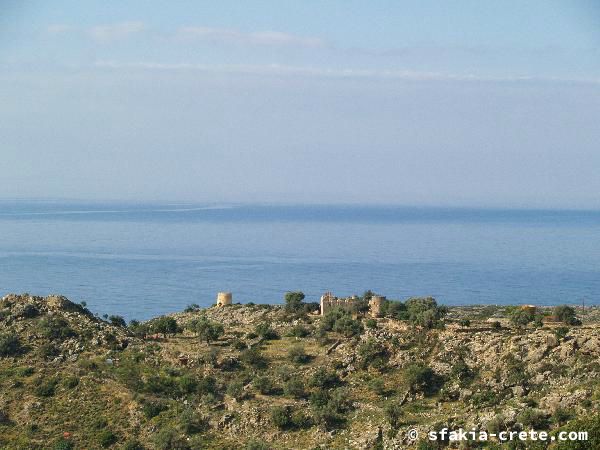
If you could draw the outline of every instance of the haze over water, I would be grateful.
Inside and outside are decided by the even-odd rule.
[[[302,290],[312,302],[328,289],[339,295],[359,294],[368,288],[394,299],[430,295],[445,304],[580,304],[583,297],[587,304],[600,304],[600,212],[339,206],[234,206],[154,204],[122,204],[2,201],[0,205],[0,293],[27,292],[38,295],[61,293],[76,301],[85,300],[92,311],[142,319],[180,310],[192,302],[206,307],[214,302],[217,290],[233,291],[234,302],[279,303],[287,290]]]

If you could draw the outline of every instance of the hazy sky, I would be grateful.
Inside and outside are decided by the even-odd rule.
[[[511,0],[486,1],[306,0],[290,1],[129,1],[0,0],[0,197],[252,202],[328,202],[600,208],[600,5],[598,1]]]

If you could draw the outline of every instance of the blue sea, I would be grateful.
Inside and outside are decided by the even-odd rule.
[[[345,206],[297,206],[93,203],[56,201],[12,201],[0,201],[0,293],[27,292],[38,295],[61,293],[78,302],[85,301],[93,312],[124,315],[127,319],[146,319],[159,314],[179,311],[192,302],[205,306],[212,304],[218,291],[233,291],[234,302],[280,303],[286,290],[302,290],[314,302],[326,290],[343,297],[369,289],[393,299],[430,295],[445,304],[581,304],[600,304],[600,212]]]

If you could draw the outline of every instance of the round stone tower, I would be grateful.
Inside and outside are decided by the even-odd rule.
[[[232,293],[230,292],[219,292],[217,295],[216,306],[222,306],[231,305],[232,303]]]
[[[373,295],[369,301],[370,313],[371,317],[380,317],[381,315],[381,311],[382,307],[386,300],[386,296]]]

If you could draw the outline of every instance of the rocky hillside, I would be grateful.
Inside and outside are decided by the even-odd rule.
[[[590,440],[570,447],[555,442],[551,448],[599,448],[600,408],[600,325],[594,320],[598,310],[590,310],[582,325],[566,326],[561,323],[507,325],[504,309],[454,308],[431,328],[410,320],[363,318],[340,313],[322,317],[302,310],[263,305],[196,308],[146,323],[125,325],[119,317],[104,322],[85,308],[59,296],[41,297],[9,295],[0,300],[0,447],[10,449],[241,449],[298,449],[439,448],[424,440],[429,430],[465,428],[492,431],[536,428],[554,433],[562,429],[591,430]]]

